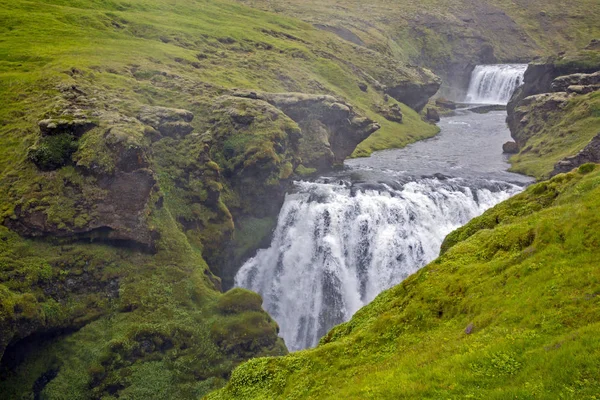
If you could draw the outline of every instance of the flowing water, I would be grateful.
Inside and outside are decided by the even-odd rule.
[[[296,182],[295,190],[287,195],[269,248],[260,250],[242,266],[235,278],[236,285],[248,288],[262,294],[264,301],[263,306],[280,325],[280,333],[291,351],[314,346],[325,333],[335,325],[348,320],[358,309],[371,301],[382,291],[398,283],[437,257],[441,243],[446,235],[494,205],[521,191],[530,179],[506,171],[508,165],[501,149],[502,143],[511,139],[504,122],[505,112],[493,112],[483,115],[463,110],[440,122],[441,133],[434,138],[413,144],[405,148],[375,153],[372,157],[347,161],[344,170],[313,182]]]
[[[522,84],[525,71],[527,68],[527,64],[497,64],[495,65],[480,65],[476,66],[472,73],[469,87],[467,92],[466,99],[467,103],[484,104],[507,104],[516,88]]]

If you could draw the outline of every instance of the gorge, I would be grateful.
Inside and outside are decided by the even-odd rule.
[[[0,399],[89,400],[252,399],[595,398],[600,391],[598,260],[600,256],[599,188],[600,66],[600,5],[597,1],[471,0],[278,0],[0,0]]]
[[[297,182],[294,191],[287,195],[270,248],[261,250],[240,269],[235,279],[236,285],[261,293],[264,301],[263,306],[281,327],[280,333],[291,351],[315,346],[320,338],[336,325],[349,320],[356,311],[371,301],[384,290],[396,285],[438,256],[439,249],[445,236],[494,205],[521,191],[531,179],[504,171],[509,167],[501,149],[502,143],[510,138],[503,112],[475,113],[462,108],[453,116],[442,118],[441,132],[434,138],[410,145],[403,149],[382,151],[367,158],[348,160],[344,170],[313,182]],[[499,78],[487,83],[489,94],[505,90],[506,83]]]

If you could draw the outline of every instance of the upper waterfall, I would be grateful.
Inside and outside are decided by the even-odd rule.
[[[523,79],[527,64],[497,64],[495,65],[480,65],[476,66],[472,73],[470,82],[466,97],[467,103],[484,104],[507,104],[514,91],[523,83]]]

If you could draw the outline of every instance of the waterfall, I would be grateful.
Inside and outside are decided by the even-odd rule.
[[[466,99],[467,103],[484,104],[507,104],[514,91],[523,83],[523,79],[527,64],[500,64],[496,65],[480,65],[476,66],[472,73]]]
[[[235,277],[236,286],[244,287],[260,293],[264,300],[263,306],[280,325],[280,333],[291,351],[315,346],[320,338],[334,326],[350,319],[357,310],[374,299],[380,292],[397,284],[438,256],[440,246],[446,235],[492,206],[520,191],[522,187],[502,182],[488,181],[474,185],[458,179],[442,180],[427,178],[401,184],[397,183],[360,185],[343,182],[337,184],[298,182],[296,193],[287,194],[270,247],[258,251],[255,257],[246,262]]]

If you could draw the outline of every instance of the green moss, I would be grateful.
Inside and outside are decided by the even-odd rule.
[[[70,163],[72,154],[76,152],[78,148],[78,144],[73,135],[66,133],[56,135],[43,137],[38,144],[30,148],[27,155],[28,159],[35,163],[38,168],[44,171],[48,171],[57,169]]]
[[[230,290],[220,297],[216,304],[216,308],[223,314],[229,314],[247,311],[262,311],[262,298],[258,294],[242,288],[235,288]]]
[[[351,157],[367,157],[374,151],[382,150],[390,148],[401,148],[417,140],[425,139],[433,136],[439,133],[439,128],[435,125],[424,123],[419,114],[405,105],[399,103],[404,117],[402,123],[398,123],[379,118],[378,121],[381,125],[381,129],[374,133],[357,147]]]
[[[314,168],[308,168],[301,164],[296,168],[295,172],[302,177],[306,177],[314,174],[318,171]]]

